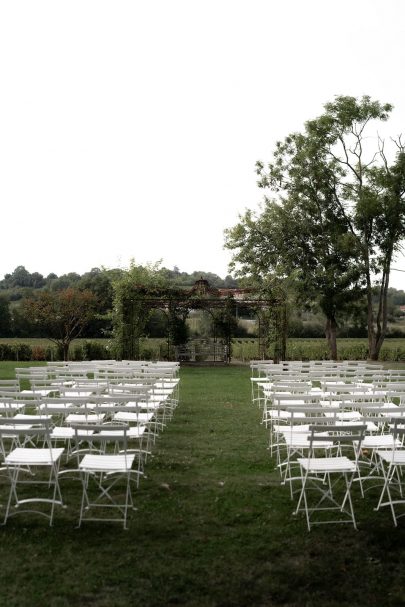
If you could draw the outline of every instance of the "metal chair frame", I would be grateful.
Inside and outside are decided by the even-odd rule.
[[[78,527],[85,521],[113,522],[123,523],[123,529],[127,529],[127,521],[129,508],[136,510],[132,499],[131,482],[134,476],[138,479],[139,471],[131,469],[136,455],[128,452],[127,447],[127,439],[128,425],[119,426],[110,424],[87,426],[82,424],[73,426],[77,447],[83,439],[83,431],[91,430],[93,434],[88,438],[91,442],[91,448],[94,449],[95,444],[99,444],[101,453],[88,453],[79,461],[78,466],[81,476],[83,490]],[[121,479],[125,479],[124,500],[120,503],[111,493]],[[91,515],[91,512],[109,511],[115,508],[118,512],[117,517],[112,517]],[[108,446],[111,442],[115,446],[118,442],[122,448],[119,452],[108,452]]]
[[[60,460],[63,453],[63,448],[53,448],[50,439],[50,420],[34,416],[30,419],[1,418],[0,437],[1,441],[12,436],[12,440],[22,440],[24,445],[29,441],[30,447],[18,446],[13,449],[5,456],[4,464],[10,478],[10,489],[3,524],[13,515],[23,513],[36,513],[49,519],[49,526],[53,524],[55,505],[64,506],[58,480]],[[19,498],[19,486],[45,486],[49,489],[53,487],[52,497],[43,497],[39,495],[34,497],[24,498]],[[51,504],[51,509],[50,513],[34,508],[20,508],[21,506],[33,504]],[[31,470],[35,468],[49,469],[49,476],[46,480],[38,478]],[[11,512],[13,506],[19,510]],[[29,474],[28,479],[20,476]],[[42,441],[42,446],[37,445]]]
[[[302,487],[294,515],[304,511],[309,532],[314,524],[325,524],[352,523],[355,529],[357,529],[351,496],[351,489],[354,477],[358,470],[358,460],[362,442],[367,425],[336,424],[335,426],[321,425],[310,426],[311,433],[308,439],[310,444],[308,457],[298,458],[301,468]],[[324,431],[329,434],[327,440],[339,448],[336,455],[327,457],[316,457],[316,450],[319,443],[325,442]],[[313,520],[312,514],[323,511],[327,512],[338,511],[346,517],[339,519]],[[309,505],[308,493],[312,488],[322,495],[314,505]],[[348,445],[354,450],[354,461],[343,455],[341,449]],[[338,484],[342,477],[344,482],[342,496]],[[331,477],[336,475],[334,482]],[[327,502],[331,505],[323,505]]]

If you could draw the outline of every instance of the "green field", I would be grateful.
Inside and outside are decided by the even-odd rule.
[[[389,511],[373,512],[379,489],[370,490],[364,500],[355,491],[354,501],[359,531],[347,525],[316,527],[308,534],[304,518],[292,516],[293,505],[287,488],[280,486],[279,474],[267,450],[267,433],[260,423],[260,410],[250,404],[250,368],[235,366],[220,368],[181,368],[181,401],[173,419],[158,440],[147,474],[135,496],[138,510],[131,514],[128,532],[112,524],[90,523],[76,529],[80,497],[79,482],[72,480],[62,480],[62,490],[68,508],[56,512],[54,526],[49,528],[45,519],[26,515],[14,516],[1,531],[0,556],[1,604],[10,607],[65,607],[69,606],[116,607],[166,607],[180,605],[191,607],[268,607],[277,605],[314,607],[359,606],[384,607],[405,604],[405,518],[395,530]],[[3,475],[0,488],[0,504],[4,505],[7,493],[7,481]],[[0,375],[13,376],[13,365],[0,363]]]
[[[325,339],[318,338],[306,339],[293,338],[287,340],[287,360],[326,360],[330,358],[328,347]],[[368,343],[366,338],[341,338],[337,340],[338,348],[338,357],[342,360],[362,360],[367,359],[368,349]],[[232,350],[233,357],[241,361],[245,362],[258,357],[258,344],[256,339],[250,338],[243,339],[234,339]],[[398,361],[405,360],[405,339],[399,338],[397,339],[386,339],[382,347],[380,355],[380,360],[385,361]]]

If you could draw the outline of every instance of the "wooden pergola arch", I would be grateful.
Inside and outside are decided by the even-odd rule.
[[[168,317],[168,358],[175,358],[173,346],[173,327],[176,319],[185,320],[191,310],[204,310],[213,314],[216,309],[232,311],[236,314],[245,311],[253,312],[258,320],[258,358],[268,358],[269,312],[273,313],[274,352],[272,358],[285,359],[285,339],[286,311],[284,299],[278,294],[269,294],[263,295],[258,289],[250,288],[214,288],[202,276],[190,289],[149,287],[141,285],[134,285],[131,291],[125,298],[122,304],[123,323],[126,336],[123,358],[139,358],[139,340],[143,327],[139,326],[144,322],[145,314],[155,309],[161,309]],[[226,336],[227,362],[230,362],[232,333],[230,330]]]

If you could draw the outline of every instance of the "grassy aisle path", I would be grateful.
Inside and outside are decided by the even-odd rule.
[[[162,491],[166,492],[162,506],[161,532],[165,539],[164,555],[167,572],[163,604],[212,605],[248,605],[257,602],[250,596],[252,583],[257,573],[257,563],[261,561],[260,550],[267,552],[266,542],[263,543],[263,530],[270,512],[268,496],[269,462],[265,448],[266,434],[259,425],[260,415],[250,404],[250,371],[245,367],[184,369],[182,373],[181,404],[172,423],[163,435],[153,462],[153,477],[156,482],[158,470],[161,483],[156,499],[162,500]]]
[[[65,480],[62,489],[69,508],[56,514],[54,527],[49,529],[44,520],[23,515],[10,520],[6,527],[0,527],[0,604],[9,607],[129,607],[269,607],[278,605],[316,607],[405,605],[405,518],[395,530],[388,513],[372,513],[373,500],[356,501],[359,524],[358,533],[349,526],[319,527],[308,533],[303,519],[291,516],[293,508],[287,488],[280,487],[279,477],[266,449],[266,432],[260,424],[260,412],[250,404],[249,368],[232,366],[227,368],[186,368],[181,371],[181,401],[173,419],[158,440],[154,454],[147,467],[148,475],[135,495],[138,511],[131,514],[129,531],[110,524],[87,524],[76,530],[80,493],[78,482]],[[4,504],[6,493],[5,481],[0,479],[0,504]]]

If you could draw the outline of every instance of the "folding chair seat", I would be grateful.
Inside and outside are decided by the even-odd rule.
[[[105,393],[108,387],[108,383],[104,380],[88,379],[80,378],[73,382],[74,383],[69,382],[69,385],[64,385],[60,386],[59,390],[61,395],[65,397],[88,397],[92,395],[101,395]]]
[[[300,461],[299,456],[304,457],[309,448],[309,442],[308,440],[310,433],[303,430],[293,430],[285,429],[282,434],[285,444],[286,455],[283,461],[278,464],[282,478],[282,485],[289,484],[291,497],[292,498],[294,493],[293,486],[294,481],[302,479],[300,475],[293,475],[292,470]],[[318,448],[322,448],[328,451],[334,446],[328,439],[328,435],[325,431],[323,434],[324,440],[318,444]]]
[[[359,462],[361,474],[360,481],[361,479],[362,492],[363,494],[365,490],[363,485],[366,480],[378,481],[379,480],[383,483],[385,479],[384,472],[384,467],[381,463],[381,459],[379,456],[379,452],[384,451],[385,453],[390,452],[395,448],[400,447],[400,443],[397,438],[396,440],[391,432],[386,434],[370,435],[365,436],[362,445],[361,459]]]
[[[40,401],[37,407],[38,413],[41,415],[47,415],[51,416],[55,425],[62,425],[66,419],[67,415],[73,412],[80,412],[80,408],[78,407],[70,401],[65,400],[61,398],[45,398]]]
[[[313,524],[350,523],[357,529],[351,497],[351,490],[354,477],[358,474],[358,461],[362,442],[366,428],[365,425],[336,424],[335,426],[321,425],[312,426],[308,439],[309,445],[308,457],[298,458],[301,471],[301,489],[295,513],[304,512],[306,517],[308,531]],[[325,431],[328,435],[328,440],[337,448],[335,454],[321,457],[317,452],[317,445],[325,441]],[[321,515],[320,519],[314,520],[313,515],[317,513],[330,513],[336,510],[345,517],[337,519],[325,518]],[[354,460],[344,455],[342,449],[348,446],[352,449]],[[319,499],[313,499],[313,492]]]
[[[61,443],[64,445],[65,457],[67,463],[72,457],[76,455],[76,451],[73,446],[74,442],[75,434],[73,427],[69,426],[55,426],[52,430],[50,436],[51,441],[53,445],[57,445]],[[93,430],[87,430],[85,433],[83,430],[83,435],[86,435],[87,438],[93,434]],[[68,469],[59,474],[69,474],[71,471]]]
[[[50,433],[50,438],[53,445],[56,446],[62,443],[65,448],[65,457],[67,462],[72,455],[72,444],[74,436],[74,431],[70,423],[81,423],[85,424],[96,423],[101,423],[103,420],[103,416],[95,415],[93,411],[85,406],[79,406],[83,399],[76,399],[74,403],[67,399],[61,398],[57,399],[45,399],[39,406],[39,410],[42,414],[46,414],[52,421],[52,425]],[[83,401],[87,404],[87,400]]]
[[[4,520],[4,525],[10,517],[20,513],[34,513],[42,515],[49,519],[49,524],[52,525],[55,505],[63,506],[63,503],[58,481],[58,476],[60,461],[64,448],[53,448],[50,439],[50,420],[32,417],[29,424],[27,419],[5,418],[1,419],[0,434],[1,441],[18,437],[22,444],[31,446],[18,446],[12,449],[4,458],[4,465],[7,470],[10,482],[10,487]],[[47,504],[51,506],[50,513],[30,506],[37,504]],[[31,492],[24,489],[30,486],[37,486],[37,494],[33,496]],[[20,507],[27,505],[27,509]],[[40,486],[43,491],[38,491]],[[12,508],[18,508],[15,512]]]
[[[273,394],[271,399],[266,404],[263,410],[262,422],[269,431],[269,449],[272,456],[273,451],[277,444],[274,440],[275,436],[274,427],[283,424],[291,425],[292,416],[291,409],[297,407],[297,409],[294,413],[294,418],[304,418],[306,414],[306,408],[314,406],[318,401],[318,394],[290,394],[277,392]],[[301,406],[301,411],[297,410]]]
[[[146,428],[143,426],[129,426],[127,432],[127,454],[134,455],[133,470],[136,487],[138,487],[141,476],[145,478],[145,466],[148,456],[151,453],[147,436]],[[109,435],[111,441],[113,437],[122,437],[122,430],[118,429],[117,425],[113,424],[110,430],[101,430],[100,435],[104,436]],[[116,453],[117,451],[117,443],[116,445]]]
[[[332,426],[336,423],[336,418],[325,418],[322,407],[317,406],[309,407],[304,407],[290,408],[291,417],[290,424],[280,425],[277,429],[283,440],[278,442],[277,459],[277,467],[279,468],[282,479],[282,484],[289,484],[290,488],[291,498],[293,497],[293,482],[301,479],[301,475],[293,475],[292,470],[298,466],[298,457],[305,455],[310,447],[310,444],[308,439],[311,433],[310,427],[317,424]],[[318,448],[324,450],[325,454],[334,446],[328,439],[328,432],[323,432],[318,436],[324,436],[325,440],[318,443]]]
[[[138,485],[139,471],[132,468],[136,455],[127,451],[127,438],[128,426],[124,425],[118,428],[117,425],[102,425],[92,426],[74,425],[75,439],[78,447],[83,438],[83,431],[92,430],[91,443],[93,449],[98,443],[101,453],[88,453],[79,461],[78,466],[82,482],[82,496],[79,520],[79,528],[83,521],[120,522],[126,530],[129,509],[134,509],[131,487],[131,481],[135,478]],[[114,508],[118,513],[115,517],[107,516]],[[118,443],[121,447],[119,451],[115,452]]]
[[[97,413],[94,408],[87,406],[83,406],[80,411],[76,409],[74,412],[69,412],[65,419],[65,423],[69,425],[80,424],[99,424],[103,422],[105,417],[105,413]]]
[[[139,451],[142,455],[144,463],[147,457],[151,452],[151,442],[155,442],[158,431],[156,424],[155,413],[152,411],[141,411],[139,405],[133,405],[129,404],[124,407],[116,407],[112,418],[112,422],[129,425],[128,433],[128,439],[134,441],[138,441],[139,445]]]
[[[122,425],[128,426],[127,433],[127,448],[129,453],[134,453],[138,461],[138,468],[139,474],[143,474],[144,468],[147,458],[151,453],[151,444],[155,437],[153,412],[144,412],[142,402],[136,403],[125,403],[125,399],[121,397],[120,402],[113,405],[104,405],[98,407],[98,413],[108,413],[109,421],[104,423],[112,428],[116,428],[117,434]]]
[[[293,394],[285,392],[273,392],[266,400],[263,410],[262,422],[267,426],[267,422],[273,419],[289,419],[290,415],[288,411],[288,407],[298,406],[302,406],[306,404],[310,405],[317,401],[317,395],[311,394]]]

